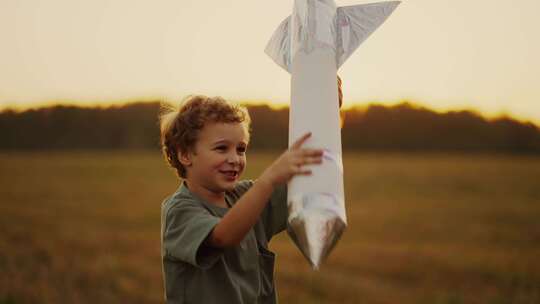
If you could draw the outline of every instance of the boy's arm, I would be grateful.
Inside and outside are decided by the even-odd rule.
[[[214,247],[226,247],[238,245],[250,229],[254,226],[257,221],[259,216],[263,210],[274,188],[270,182],[260,177],[247,192],[243,195],[214,228],[209,237],[208,244]]]
[[[323,151],[319,149],[305,149],[301,148],[302,144],[311,136],[311,133],[307,133],[299,139],[270,166],[263,173],[252,186],[236,203],[225,215],[214,228],[208,238],[208,245],[216,247],[226,247],[238,245],[243,239],[249,230],[254,226],[265,207],[275,187],[280,184],[288,182],[295,175],[307,175],[312,174],[310,170],[302,168],[303,165],[314,164],[320,164],[322,161],[322,155]]]

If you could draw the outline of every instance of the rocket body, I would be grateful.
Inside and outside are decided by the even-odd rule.
[[[387,17],[400,2],[393,1],[337,8],[333,0],[295,0],[292,15],[282,22],[270,40],[265,51],[279,65],[291,74],[291,99],[289,121],[289,146],[297,139],[308,131],[313,133],[303,147],[324,149],[323,164],[310,166],[313,175],[305,176],[295,176],[288,184],[288,234],[312,266],[317,269],[335,245],[341,236],[347,224],[344,193],[340,122],[336,74],[339,67],[350,55]]]
[[[307,258],[314,268],[318,266],[323,258],[327,255],[341,235],[346,225],[346,213],[345,213],[340,125],[335,57],[331,48],[316,48],[309,53],[299,52],[292,63],[291,100],[289,119],[289,145],[307,131],[313,132],[311,137],[303,146],[307,148],[316,148],[324,150],[322,164],[311,166],[312,175],[293,177],[288,186],[288,204],[289,208],[288,233]],[[312,88],[306,91],[305,87]]]

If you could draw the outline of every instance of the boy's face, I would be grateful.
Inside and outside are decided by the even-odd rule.
[[[187,172],[187,177],[191,183],[213,192],[222,192],[228,190],[232,190],[236,184],[246,165],[246,151],[249,139],[247,130],[242,123],[207,123],[198,134],[198,139],[195,145],[194,153],[188,153],[190,165],[186,166]]]

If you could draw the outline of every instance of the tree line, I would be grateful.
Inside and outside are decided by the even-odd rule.
[[[408,103],[402,103],[394,106],[370,105],[365,108],[354,108],[342,112],[343,125],[342,140],[344,150],[427,151],[500,152],[509,153],[540,153],[540,131],[536,125],[519,121],[506,117],[489,120],[472,111],[455,111],[440,113]],[[81,107],[60,105],[28,110],[21,112],[6,110],[0,112],[0,150],[121,149],[159,149],[159,132],[158,119],[160,101],[134,103],[121,106],[85,108]],[[247,106],[252,119],[250,149],[260,150],[277,149],[281,150],[287,148],[288,108],[274,109],[264,105],[254,106]]]

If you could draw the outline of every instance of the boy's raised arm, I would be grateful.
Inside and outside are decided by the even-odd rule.
[[[295,175],[307,175],[311,174],[311,170],[303,168],[304,165],[321,163],[323,151],[319,149],[307,149],[301,148],[302,144],[311,136],[311,133],[307,133],[300,138],[271,165],[266,169],[253,185],[237,202],[225,215],[214,228],[207,239],[209,245],[215,247],[226,247],[238,245],[243,239],[250,229],[254,226],[265,207],[275,187],[280,184],[288,182]]]

